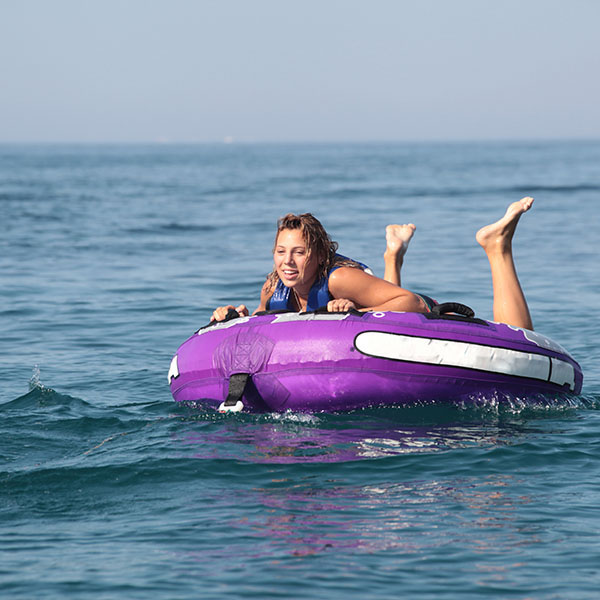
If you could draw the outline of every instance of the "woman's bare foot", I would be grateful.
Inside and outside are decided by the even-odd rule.
[[[384,255],[385,272],[384,279],[393,284],[399,286],[401,285],[401,270],[403,263],[403,258],[407,250],[408,245],[414,234],[416,227],[413,223],[400,225],[394,224],[386,226],[386,249]]]
[[[501,253],[505,252],[511,249],[511,242],[518,222],[522,214],[530,209],[534,200],[532,197],[525,197],[520,200],[510,204],[504,216],[496,222],[482,228],[477,232],[476,237],[477,242],[482,246],[487,253],[497,251]]]
[[[385,253],[393,256],[402,257],[407,252],[408,245],[414,234],[416,227],[413,223],[400,225],[394,224],[386,226],[386,241],[387,245]]]
[[[533,203],[533,198],[526,197],[509,205],[504,216],[497,221],[480,229],[476,235],[476,239],[485,251],[490,264],[493,289],[493,307],[494,321],[507,324],[511,326],[534,330],[527,303],[518,278],[512,253],[512,239],[518,222],[522,214],[530,209]]]

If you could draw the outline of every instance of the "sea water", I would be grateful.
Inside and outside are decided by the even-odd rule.
[[[140,598],[180,599],[257,598],[597,598],[600,588],[600,291],[598,263],[600,208],[600,142],[573,142],[300,145],[0,146],[0,291],[0,595],[9,598]],[[339,243],[341,251],[383,273],[384,227],[390,222],[415,223],[418,229],[405,258],[402,285],[445,301],[462,301],[483,318],[491,318],[491,283],[486,257],[473,238],[477,228],[500,217],[509,203],[529,194],[536,198],[533,209],[521,219],[514,244],[517,266],[537,330],[564,345],[583,366],[583,394],[569,401],[553,398],[531,404],[526,397],[482,397],[477,406],[425,406],[358,411],[347,414],[227,414],[175,405],[166,382],[170,360],[179,344],[207,321],[214,307],[231,302],[256,306],[263,279],[269,271],[276,219],[288,212],[314,212]]]

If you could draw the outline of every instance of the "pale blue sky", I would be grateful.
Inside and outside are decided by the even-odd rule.
[[[0,142],[72,141],[207,142],[232,138],[238,141],[303,141],[479,139],[600,137],[600,0],[363,0],[94,0],[0,0]]]

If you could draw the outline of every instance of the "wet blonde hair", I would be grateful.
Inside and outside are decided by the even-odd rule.
[[[310,213],[297,215],[289,213],[277,221],[277,229],[273,249],[274,254],[279,234],[284,230],[300,230],[307,249],[307,261],[315,256],[318,264],[317,271],[317,280],[324,278],[334,265],[362,268],[359,264],[352,260],[336,256],[338,243],[332,240],[319,220]],[[277,284],[279,277],[274,267],[272,271],[267,277],[267,291],[272,290]]]

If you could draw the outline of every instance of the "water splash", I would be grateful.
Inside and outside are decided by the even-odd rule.
[[[45,391],[46,389],[40,380],[40,369],[38,365],[35,365],[33,369],[32,375],[29,381],[29,391],[39,390],[40,391]]]
[[[550,415],[567,412],[579,409],[593,408],[592,404],[583,396],[574,397],[566,395],[551,396],[540,394],[521,397],[511,394],[496,392],[492,394],[474,394],[454,404],[459,410],[480,412],[484,415],[501,417],[502,416],[511,416],[530,417]]]
[[[319,423],[320,421],[319,417],[313,413],[295,413],[289,410],[282,413],[268,413],[268,420],[271,420],[275,422],[307,424],[308,425],[314,425]]]

